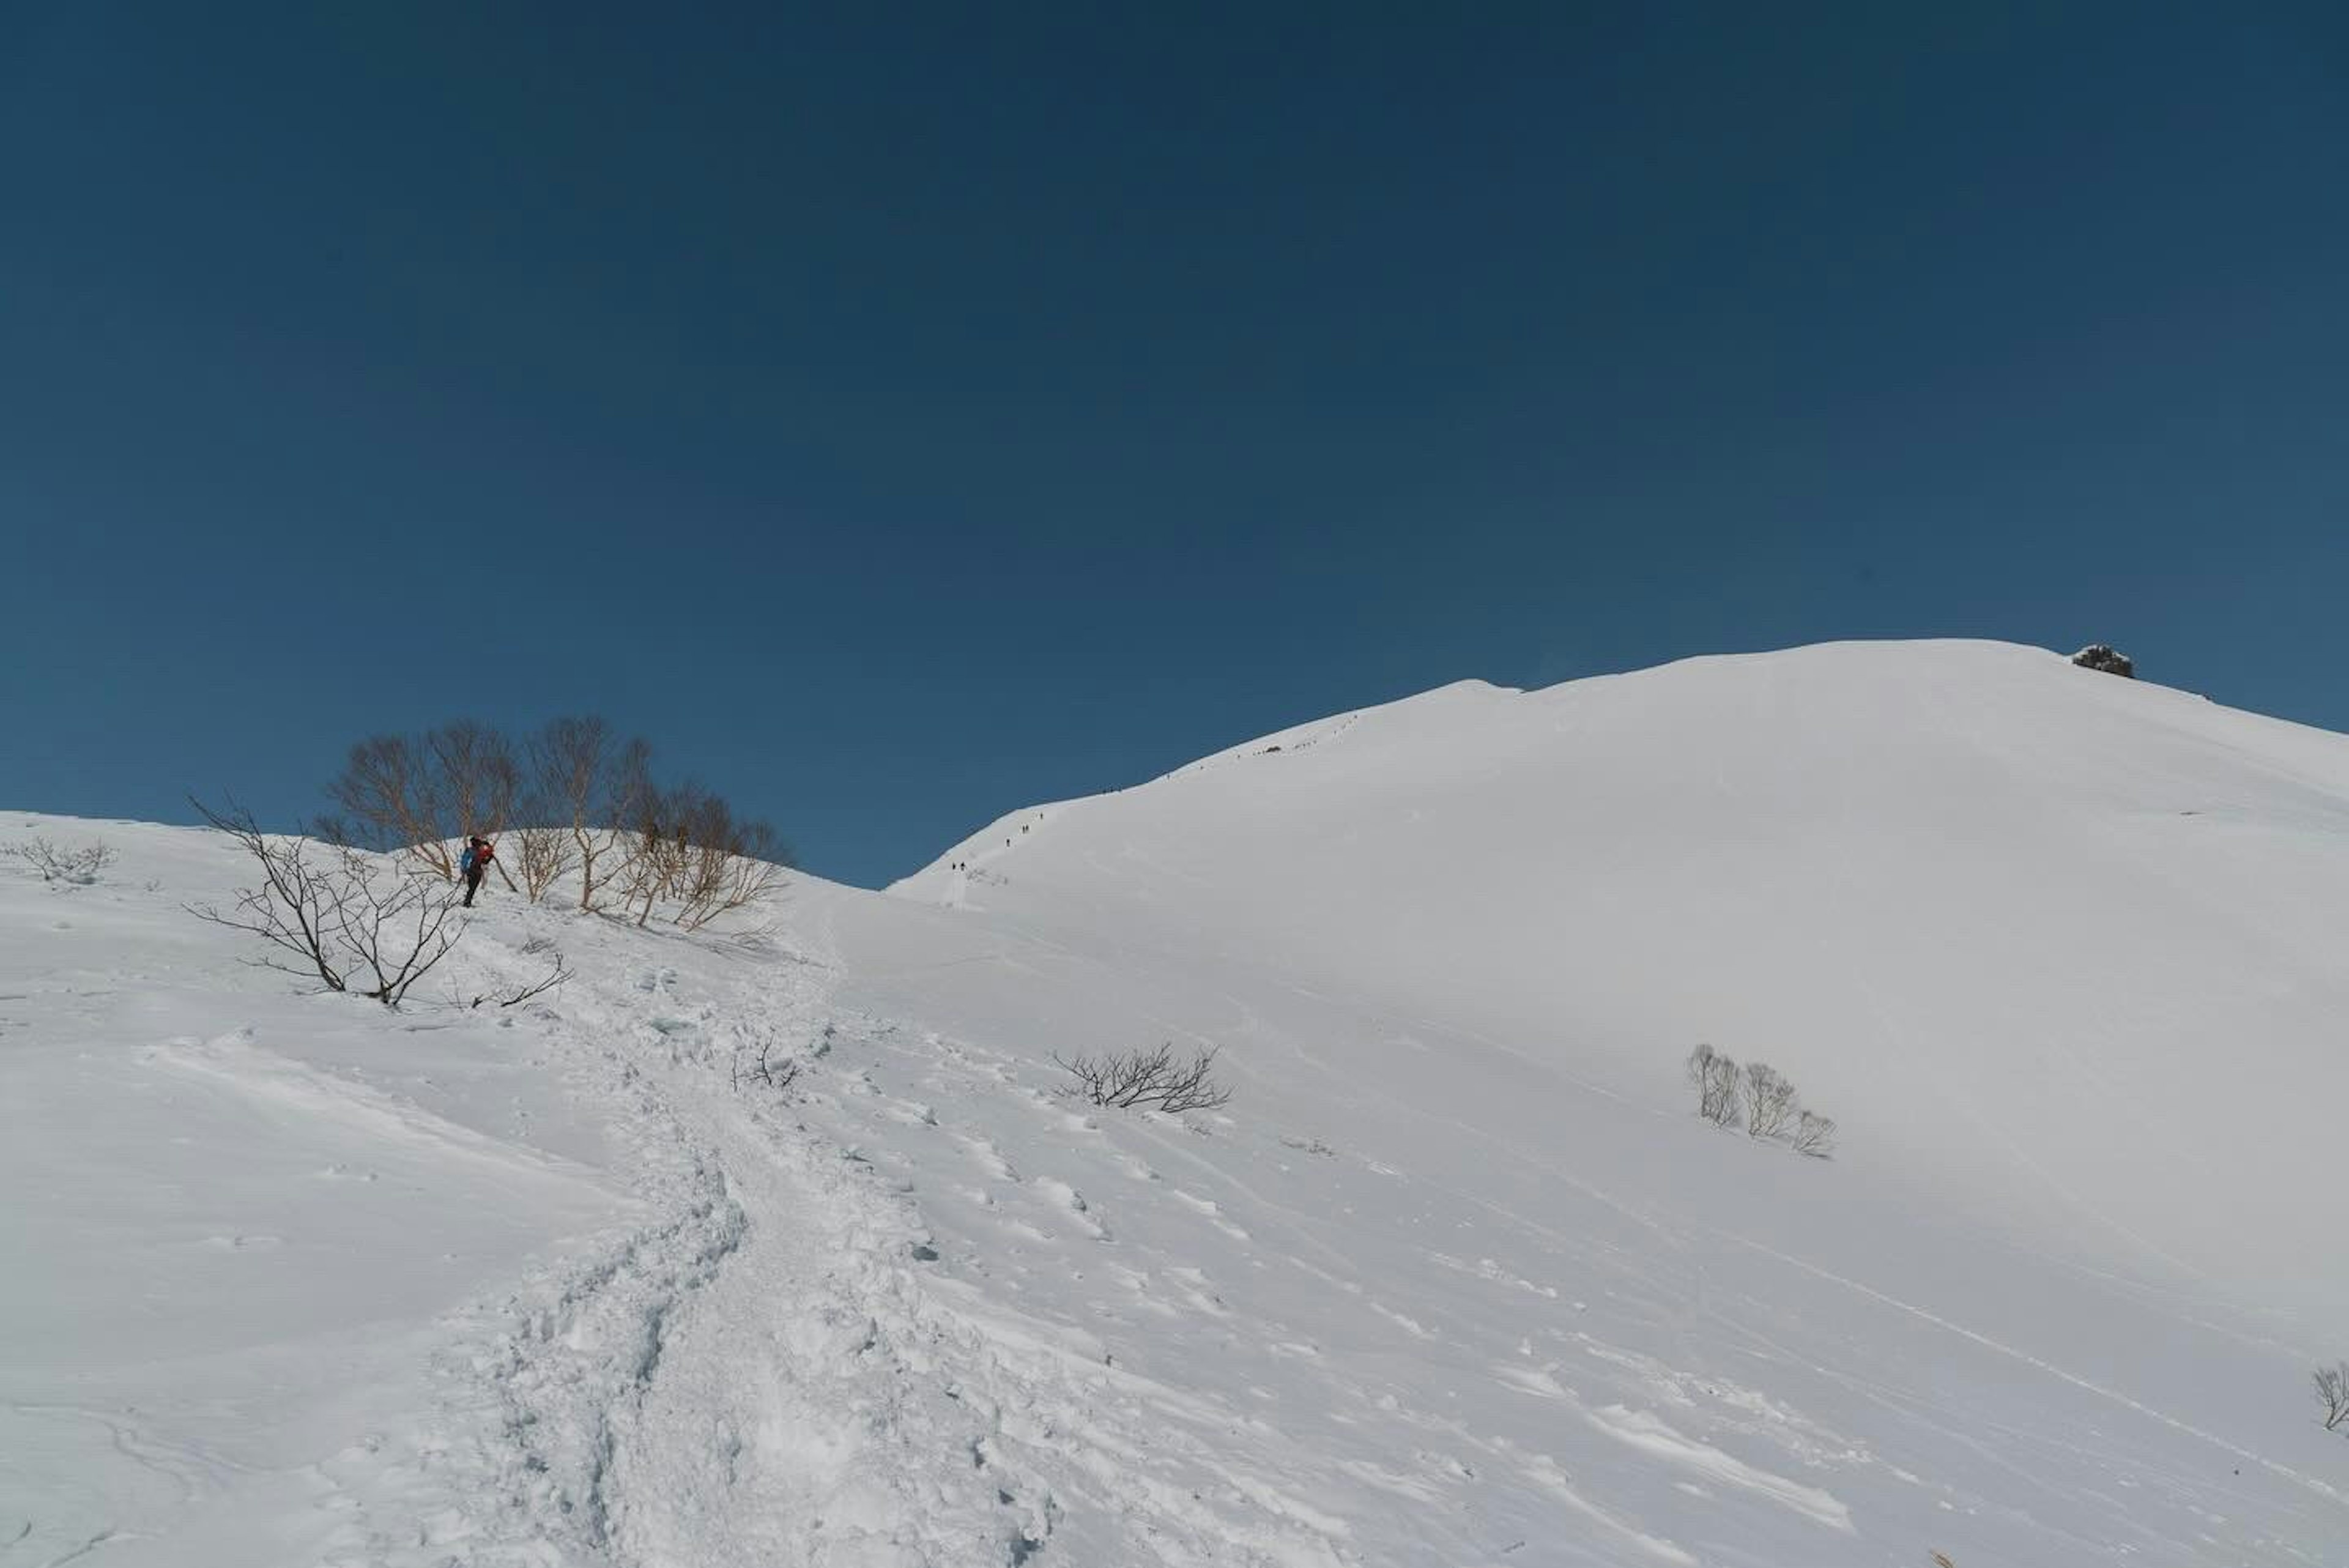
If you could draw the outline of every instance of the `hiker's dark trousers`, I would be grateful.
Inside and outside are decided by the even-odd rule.
[[[464,907],[471,908],[475,894],[482,882],[484,872],[482,868],[477,867],[464,872],[465,892],[462,902]]]

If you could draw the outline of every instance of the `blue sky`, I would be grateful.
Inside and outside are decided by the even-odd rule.
[[[815,871],[869,884],[905,872],[1005,808],[1125,784],[1255,732],[1470,676],[1516,685],[1826,638],[1960,634],[2126,647],[2152,678],[2339,730],[2349,713],[2349,28],[2321,6],[1262,6],[222,7],[41,5],[0,8],[0,804],[181,820],[191,788],[299,814],[357,736],[469,714],[512,723],[599,710],[780,826]]]

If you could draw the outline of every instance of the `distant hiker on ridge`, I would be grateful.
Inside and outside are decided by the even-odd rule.
[[[494,856],[494,847],[488,839],[478,836],[469,837],[460,867],[465,884],[464,907],[471,907],[477,891]]]

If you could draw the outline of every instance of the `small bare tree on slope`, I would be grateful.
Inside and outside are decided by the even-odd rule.
[[[1785,1135],[1797,1112],[1797,1095],[1793,1083],[1764,1062],[1750,1062],[1744,1070],[1747,1128],[1750,1136],[1756,1138],[1776,1138]]]
[[[550,722],[530,742],[527,751],[531,770],[549,824],[568,829],[580,881],[580,909],[589,912],[607,907],[633,854],[634,840],[620,826],[638,814],[640,798],[649,791],[649,746],[640,739],[621,739],[602,717],[568,715]]]
[[[262,832],[250,812],[231,802],[224,810],[192,802],[202,816],[248,855],[260,875],[260,886],[242,889],[227,911],[207,903],[187,906],[201,919],[259,937],[267,947],[256,965],[317,980],[330,992],[356,992],[396,1009],[412,986],[447,956],[465,929],[449,890],[422,867],[378,860],[353,846]]]
[[[1707,1120],[1723,1127],[1734,1127],[1739,1119],[1741,1107],[1741,1071],[1734,1060],[1715,1051],[1710,1044],[1701,1044],[1693,1049],[1686,1064],[1687,1075],[1700,1096],[1699,1113]]]
[[[2339,1430],[2349,1424],[2349,1362],[2342,1362],[2330,1368],[2319,1368],[2313,1375],[2313,1384],[2323,1412],[2323,1425],[2327,1431]]]
[[[1834,1149],[1837,1126],[1835,1119],[1817,1115],[1806,1108],[1799,1111],[1791,1141],[1792,1147],[1797,1152],[1813,1158],[1826,1158]]]

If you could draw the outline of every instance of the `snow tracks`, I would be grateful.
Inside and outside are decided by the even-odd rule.
[[[674,965],[611,967],[591,959],[553,1012],[557,1057],[604,1115],[644,1212],[574,1261],[476,1314],[446,1367],[458,1426],[482,1435],[435,1464],[444,1486],[473,1471],[464,1503],[423,1520],[412,1542],[375,1541],[345,1561],[397,1565],[813,1565],[871,1568],[1023,1563],[1047,1546],[1057,1519],[1049,1491],[999,1460],[998,1376],[979,1338],[939,1310],[920,1273],[931,1253],[905,1187],[812,1125],[838,1082],[864,1083],[832,1061],[823,966],[678,944]],[[762,1053],[771,1069],[796,1060],[803,1075],[787,1091],[754,1071]],[[603,932],[612,961],[648,948]]]

